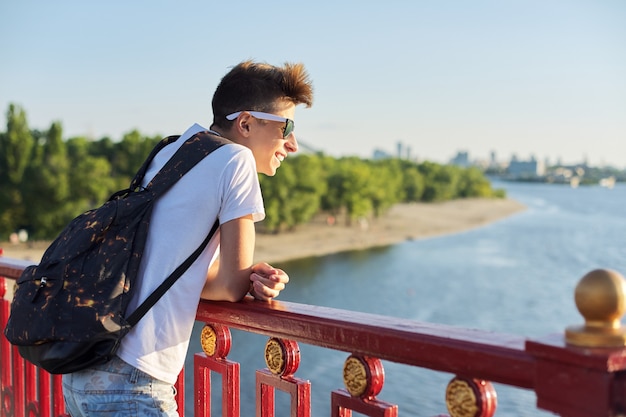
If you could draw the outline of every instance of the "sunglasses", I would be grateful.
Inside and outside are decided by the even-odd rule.
[[[255,118],[265,120],[281,122],[285,122],[285,126],[283,128],[283,138],[287,138],[294,130],[294,121],[290,119],[280,116],[268,113],[255,111],[246,111]],[[224,117],[228,120],[231,121],[237,118],[243,111],[239,111],[226,116]]]

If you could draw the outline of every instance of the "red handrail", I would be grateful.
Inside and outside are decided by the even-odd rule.
[[[525,340],[521,337],[441,325],[430,324],[404,319],[282,301],[262,302],[247,299],[239,303],[201,301],[196,320],[212,323],[217,323],[249,332],[296,340],[304,343],[421,367],[463,375],[468,375],[523,388],[533,388],[533,357],[524,350]]]

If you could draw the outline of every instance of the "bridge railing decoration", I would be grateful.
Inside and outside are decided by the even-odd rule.
[[[211,390],[220,389],[222,416],[235,417],[240,415],[240,364],[228,359],[232,343],[230,328],[268,336],[264,352],[267,368],[256,370],[254,397],[257,417],[272,417],[276,413],[275,394],[278,389],[290,397],[289,416],[309,417],[311,413],[311,383],[294,375],[300,364],[299,342],[347,353],[342,371],[345,385],[330,392],[330,416],[335,417],[351,417],[353,412],[372,417],[394,417],[399,415],[399,406],[378,397],[386,381],[382,360],[453,374],[444,393],[446,408],[439,416],[466,417],[494,417],[498,404],[493,382],[534,391],[538,408],[565,417],[626,416],[626,330],[620,321],[626,309],[626,280],[616,271],[598,269],[590,272],[582,278],[576,288],[574,299],[585,323],[567,327],[564,332],[534,339],[323,307],[276,301],[266,303],[247,299],[237,303],[201,301],[196,319],[204,324],[200,340],[203,351],[193,354],[194,388],[186,392],[194,395],[194,416],[211,417]],[[3,336],[0,341],[1,366],[0,391],[0,416],[64,416],[60,376],[52,376],[24,362]],[[0,326],[4,329],[8,316],[14,281],[26,265],[21,261],[0,256]],[[177,384],[179,413],[184,416],[184,380],[182,372]],[[210,380],[213,373],[221,375],[221,386],[213,387]]]

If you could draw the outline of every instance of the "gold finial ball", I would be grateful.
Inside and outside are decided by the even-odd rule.
[[[617,272],[605,269],[597,269],[590,272],[583,277],[578,284],[575,291],[575,300],[578,310],[585,319],[587,326],[620,328],[620,320],[626,310],[626,282],[623,276]]]
[[[614,271],[603,269],[598,269],[590,272],[581,279],[575,290],[575,301],[578,309],[585,319],[585,324],[581,326],[571,326],[565,329],[565,340],[567,344],[582,347],[589,347],[624,348],[626,344],[626,327],[621,325],[621,318],[626,310],[626,282],[623,276]]]

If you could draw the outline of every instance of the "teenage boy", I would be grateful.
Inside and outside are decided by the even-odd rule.
[[[254,222],[262,220],[265,214],[257,173],[273,176],[287,155],[297,151],[298,146],[294,131],[294,113],[297,105],[312,106],[313,86],[303,64],[271,65],[249,61],[234,66],[222,79],[213,96],[213,122],[209,130],[195,123],[174,143],[167,146],[156,155],[145,177],[145,186],[185,140],[202,130],[231,141],[210,154],[178,181],[155,205],[138,279],[138,288],[129,307],[130,311],[140,304],[204,239],[217,218],[221,225],[202,254],[175,284],[140,321],[122,341],[116,357],[106,364],[63,376],[63,387],[67,410],[73,417],[99,415],[100,411],[112,416],[178,416],[173,385],[183,367],[200,297],[215,300],[239,301],[248,293],[258,300],[270,300],[278,295],[289,279],[286,273],[265,263],[252,264],[255,239]]]

